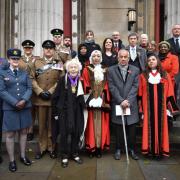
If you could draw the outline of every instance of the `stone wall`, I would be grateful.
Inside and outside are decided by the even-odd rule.
[[[98,43],[102,44],[103,40],[107,37],[111,36],[113,31],[116,30],[120,32],[121,37],[125,43],[126,42],[127,42],[128,29],[127,16],[128,8],[135,8],[135,1],[129,0],[123,1],[125,0],[86,0],[86,30],[90,29],[94,31],[96,40]],[[132,30],[135,30],[134,26]]]

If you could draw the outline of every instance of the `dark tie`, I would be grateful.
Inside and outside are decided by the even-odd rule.
[[[13,72],[16,77],[17,75],[17,69],[14,69]]]
[[[175,48],[176,46],[176,51],[180,50],[179,49],[179,39],[176,39]]]
[[[115,51],[118,52],[119,48],[118,47],[118,43],[116,43],[114,44],[115,48]]]

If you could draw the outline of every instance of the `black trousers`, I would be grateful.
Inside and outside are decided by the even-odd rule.
[[[126,133],[128,148],[129,150],[133,150],[135,149],[136,139],[136,124],[131,124],[133,125],[126,125]],[[117,125],[116,123],[115,127],[115,131],[116,145],[116,149],[121,149],[125,147],[124,139],[123,126],[121,125]]]
[[[61,133],[60,139],[60,143],[61,157],[64,158],[70,158],[68,157],[72,156],[74,157],[78,155],[79,145],[78,147],[79,139],[75,134],[71,134],[63,135]]]

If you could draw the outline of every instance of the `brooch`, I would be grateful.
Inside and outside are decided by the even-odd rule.
[[[11,79],[7,77],[4,78],[5,81],[9,81]]]

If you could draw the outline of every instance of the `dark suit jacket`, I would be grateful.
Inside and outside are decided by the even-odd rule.
[[[112,114],[111,119],[113,123],[118,124],[122,124],[121,116],[116,116],[115,107],[116,105],[120,105],[122,102],[122,101],[126,99],[127,100],[131,103],[130,104],[131,115],[125,117],[126,124],[129,125],[133,124],[139,121],[138,113],[137,98],[137,94],[139,82],[138,83],[139,74],[139,70],[135,66],[129,65],[127,73],[125,83],[120,72],[120,70],[119,65],[113,65],[115,66],[111,66],[108,70],[108,77],[109,89],[111,93],[112,97]]]
[[[171,52],[179,57],[180,60],[180,47],[178,51],[176,49],[175,45],[174,38],[171,38],[166,41],[169,42],[171,46]]]
[[[145,71],[145,67],[147,62],[147,59],[146,50],[139,46],[136,46],[136,51],[139,57],[139,61],[140,65],[142,71]],[[129,51],[130,53],[130,46],[128,45],[125,49]]]

